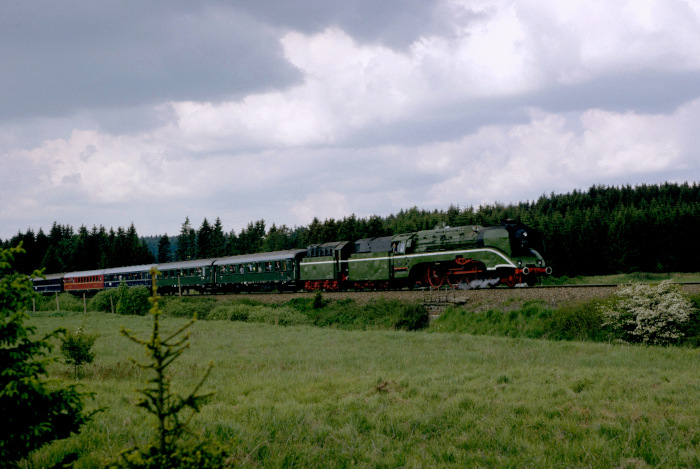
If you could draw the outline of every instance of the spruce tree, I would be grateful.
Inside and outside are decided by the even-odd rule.
[[[166,263],[171,261],[171,257],[170,252],[171,245],[170,240],[167,234],[165,234],[159,239],[158,250],[158,254],[157,263]]]
[[[60,329],[39,338],[34,336],[35,328],[24,324],[28,318],[26,311],[31,306],[34,295],[30,278],[25,275],[13,273],[12,264],[15,256],[24,251],[21,246],[0,250],[0,369],[0,412],[3,422],[0,426],[0,463],[6,467],[16,467],[18,461],[26,457],[34,450],[52,441],[62,439],[80,431],[80,427],[93,416],[85,413],[83,399],[90,395],[78,391],[74,384],[64,387],[47,378],[47,366],[51,360],[48,356],[52,348],[50,339],[62,335],[65,331]],[[41,272],[34,272],[33,276],[39,276]]]

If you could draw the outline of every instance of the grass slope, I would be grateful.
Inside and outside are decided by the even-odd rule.
[[[243,467],[630,467],[700,467],[700,353],[699,349],[626,346],[595,343],[562,342],[455,334],[390,331],[346,331],[306,326],[286,327],[225,321],[198,321],[191,336],[192,348],[174,364],[173,379],[183,394],[190,390],[211,359],[216,366],[204,389],[218,392],[191,425],[196,432],[220,440],[229,450],[232,462]],[[98,333],[95,363],[85,369],[84,387],[97,393],[95,405],[109,407],[77,435],[35,453],[31,462],[38,467],[52,466],[65,452],[80,452],[75,468],[98,467],[125,448],[151,438],[153,424],[135,404],[136,390],[150,377],[130,363],[129,357],[142,358],[144,352],[119,334],[121,325],[145,336],[150,328],[150,318],[96,313],[37,314],[31,321],[42,332],[61,326]],[[70,381],[72,368],[55,363],[51,375]],[[175,329],[184,319],[163,319],[166,331]]]

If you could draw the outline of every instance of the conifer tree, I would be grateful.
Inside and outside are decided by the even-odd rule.
[[[226,238],[223,231],[222,222],[218,216],[212,229],[211,244],[212,249],[210,257],[221,257],[226,255]]]
[[[152,295],[149,299],[152,306],[150,313],[153,319],[152,333],[149,339],[140,339],[127,330],[121,329],[122,334],[132,341],[145,347],[148,358],[147,362],[132,361],[141,368],[152,372],[154,376],[149,380],[147,386],[139,391],[142,397],[137,405],[143,408],[156,418],[155,441],[143,449],[136,447],[122,452],[119,460],[112,465],[113,468],[151,468],[155,469],[184,468],[219,468],[224,466],[225,454],[222,448],[213,442],[203,441],[189,445],[184,439],[189,430],[187,425],[192,417],[213,393],[199,394],[200,389],[211,371],[212,365],[210,364],[201,380],[197,383],[191,393],[184,397],[173,392],[168,369],[172,363],[180,357],[189,346],[189,333],[184,332],[192,326],[196,318],[188,322],[174,332],[166,336],[160,331],[160,319],[161,313],[157,291],[156,277],[159,272],[154,267],[151,271],[152,283]],[[181,415],[188,410],[190,411],[189,417]]]
[[[186,219],[182,226],[178,239],[178,243],[176,253],[177,261],[183,261],[195,258],[196,250],[196,232],[192,227],[188,216]]]
[[[65,387],[47,379],[48,355],[52,348],[49,340],[66,332],[60,329],[39,338],[34,336],[35,328],[24,324],[28,317],[26,311],[31,305],[34,294],[29,276],[11,273],[14,256],[24,251],[21,246],[0,251],[0,370],[0,413],[2,420],[0,427],[0,463],[7,467],[15,467],[17,462],[34,450],[52,441],[67,438],[70,434],[79,432],[81,426],[91,418],[92,413],[84,413],[84,399],[90,394],[79,392],[73,384]],[[39,276],[41,272],[35,272],[34,276]]]
[[[171,245],[169,237],[168,237],[167,233],[160,238],[158,246],[158,252],[157,263],[165,263],[170,262],[171,258],[170,249]]]
[[[207,219],[204,218],[203,222],[197,234],[197,258],[208,258],[213,257],[212,240],[212,228]]]

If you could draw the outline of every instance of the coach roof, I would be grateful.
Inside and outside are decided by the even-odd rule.
[[[291,258],[295,258],[301,254],[305,254],[307,250],[288,250],[286,251],[280,251],[264,253],[248,254],[217,259],[214,263],[214,265],[240,264],[245,263],[284,260]]]

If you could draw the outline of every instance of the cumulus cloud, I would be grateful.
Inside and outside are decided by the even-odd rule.
[[[695,150],[688,145],[686,131],[700,116],[698,110],[699,100],[671,115],[643,115],[632,113],[617,113],[592,110],[570,117],[533,111],[530,123],[514,126],[490,126],[464,138],[459,142],[421,149],[419,153],[426,154],[437,153],[442,155],[441,165],[431,165],[433,170],[441,171],[445,179],[432,187],[430,193],[433,204],[443,206],[460,194],[466,199],[481,203],[514,202],[533,199],[552,190],[567,191],[573,188],[584,188],[602,181],[615,181],[619,184],[647,182],[659,174],[684,182],[688,174],[697,174],[700,164],[695,157]],[[460,169],[449,174],[454,167]]]

